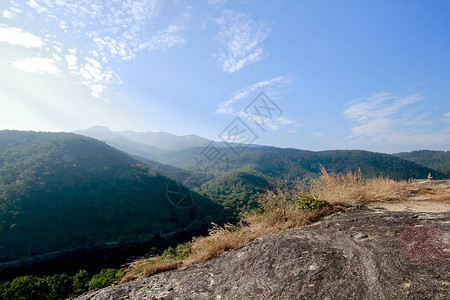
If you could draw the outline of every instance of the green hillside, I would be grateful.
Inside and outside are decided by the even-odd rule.
[[[268,176],[294,180],[302,179],[306,177],[316,177],[320,172],[320,166],[322,165],[327,169],[337,172],[355,171],[360,168],[365,177],[385,176],[394,179],[425,178],[430,171],[437,178],[445,177],[445,174],[425,166],[390,155],[386,154],[357,150],[343,150],[321,151],[317,152],[294,149],[290,149],[271,147],[252,147],[244,150],[241,155],[235,155],[229,148],[222,148],[230,159],[229,170],[235,170],[256,171]],[[195,157],[199,156],[203,148],[195,148],[182,151],[161,154],[157,157],[161,162],[188,169],[196,169],[196,164]]]
[[[268,190],[271,188],[269,181],[260,174],[240,171],[232,171],[217,177],[205,183],[201,187],[201,191],[207,195],[211,199],[215,202],[219,203],[232,213],[237,213],[258,207],[258,198]]]
[[[167,189],[179,186],[167,177],[153,171],[130,156],[103,143],[93,139],[70,133],[46,133],[11,131],[0,131],[0,261],[6,261],[52,251],[103,242],[114,242],[149,238],[161,232],[166,233],[185,228],[210,223],[220,213],[222,208],[204,197],[191,193],[184,187],[180,187],[179,194],[173,193],[168,197]],[[195,205],[180,208],[182,196],[189,193],[195,197]]]
[[[447,178],[450,178],[450,151],[441,151],[421,150],[417,150],[419,151],[405,152],[394,154],[394,155],[400,158],[417,163],[422,165],[439,171],[446,174]]]

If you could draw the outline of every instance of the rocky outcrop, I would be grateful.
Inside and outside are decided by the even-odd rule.
[[[361,206],[329,217],[320,222],[304,228],[285,232],[255,240],[239,250],[227,253],[207,262],[181,270],[172,271],[135,281],[116,285],[80,296],[79,299],[450,299],[450,258],[449,254],[450,228],[450,212],[435,213],[399,212]]]

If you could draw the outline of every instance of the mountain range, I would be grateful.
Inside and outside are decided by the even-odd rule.
[[[157,154],[169,151],[177,151],[197,147],[205,146],[210,143],[210,140],[194,135],[179,136],[164,132],[141,132],[125,131],[115,132],[106,127],[100,126],[95,126],[88,129],[75,131],[74,133],[79,134],[100,140],[116,148],[131,154],[150,159],[155,159]]]
[[[214,146],[227,156],[226,171],[239,170],[254,170],[270,176],[287,176],[291,178],[310,176],[316,176],[320,171],[320,166],[339,172],[354,171],[360,168],[366,177],[385,176],[395,179],[426,178],[429,172],[436,178],[450,177],[450,151],[415,151],[407,153],[388,154],[357,150],[346,150],[310,151],[296,149],[254,145],[244,148],[236,144],[230,146],[222,142],[214,141]],[[212,141],[195,135],[179,136],[164,132],[137,132],[127,131],[115,132],[106,127],[96,126],[85,130],[80,130],[75,133],[98,139],[114,147],[130,154],[156,162],[191,171],[202,171],[198,164],[204,151]]]

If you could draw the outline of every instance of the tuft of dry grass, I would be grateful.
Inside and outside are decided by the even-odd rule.
[[[381,177],[369,179],[364,179],[360,170],[353,172],[348,172],[344,174],[338,174],[331,172],[327,172],[323,166],[321,169],[321,175],[319,179],[314,182],[313,191],[321,199],[333,204],[340,203],[352,205],[359,203],[370,202],[379,202],[406,199],[407,195],[407,189],[406,191],[407,182],[403,181],[396,181],[386,178]]]
[[[408,197],[407,186],[408,185],[406,181],[396,181],[386,178],[372,178],[367,180],[366,185],[366,197],[365,202],[376,202],[395,201],[405,199]]]

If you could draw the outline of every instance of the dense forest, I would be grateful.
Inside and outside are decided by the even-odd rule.
[[[232,171],[219,176],[205,183],[201,187],[201,191],[215,202],[220,204],[232,214],[236,215],[242,212],[251,210],[258,207],[258,199],[268,190],[272,188],[272,185],[266,177],[255,172],[252,173],[240,171]]]
[[[422,165],[436,170],[445,174],[447,178],[450,178],[450,151],[439,151],[421,150],[416,151],[397,153],[393,155],[403,159],[417,163]]]
[[[152,239],[155,235],[182,230],[198,230],[212,221],[220,222],[222,208],[205,197],[190,191],[124,153],[93,139],[74,134],[64,133],[45,133],[10,131],[0,131],[0,261],[4,262],[59,250],[101,243],[109,243]],[[195,197],[195,205],[183,207],[183,203],[178,203],[186,194]],[[177,188],[177,193],[172,193],[168,200],[168,189],[171,185]]]
[[[341,172],[361,170],[365,177],[385,176],[394,179],[425,178],[431,172],[435,178],[445,178],[446,174],[422,165],[387,154],[358,150],[341,150],[321,151],[317,152],[294,149],[261,146],[243,149],[241,155],[236,155],[228,148],[220,148],[229,157],[228,170],[256,171],[265,175],[275,177],[282,177],[287,180],[301,180],[306,177],[317,177],[320,172],[320,167],[324,166],[327,170],[332,170],[336,172]],[[158,158],[161,162],[182,168],[193,170],[197,169],[195,158],[201,155],[203,148],[195,148],[181,151],[160,154]]]

